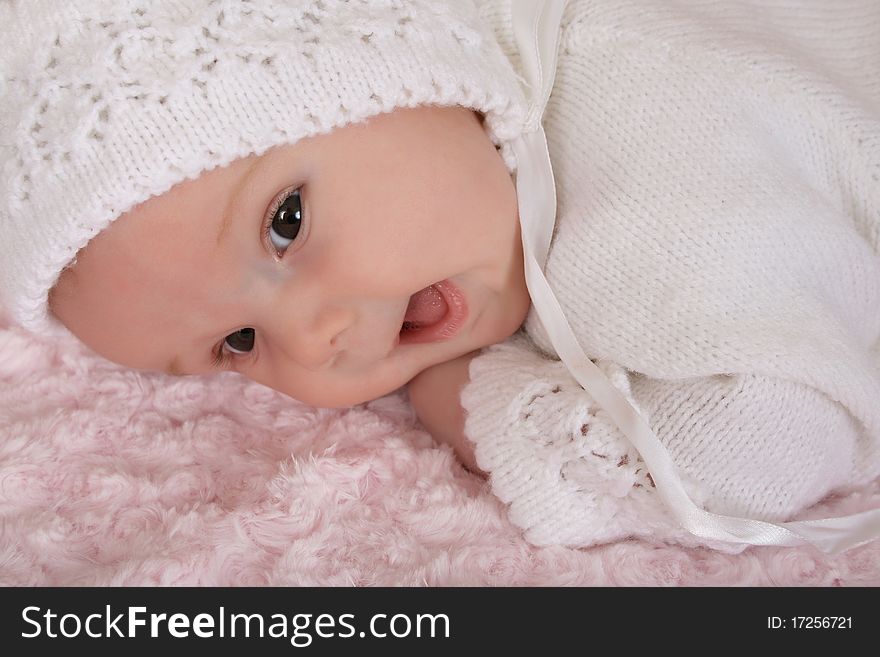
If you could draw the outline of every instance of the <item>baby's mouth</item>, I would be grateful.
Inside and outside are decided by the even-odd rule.
[[[424,288],[413,294],[409,301],[400,332],[400,344],[431,342],[448,339],[455,335],[467,317],[467,306],[462,291],[449,281],[445,280]]]
[[[436,324],[448,313],[448,306],[441,292],[434,284],[417,292],[411,296],[404,318],[401,332],[418,330]]]

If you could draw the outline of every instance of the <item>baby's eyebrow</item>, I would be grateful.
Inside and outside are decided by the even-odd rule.
[[[226,205],[223,212],[222,219],[216,238],[216,245],[219,247],[231,223],[234,211],[238,207],[240,194],[246,187],[249,181],[260,168],[258,164],[264,160],[265,156],[254,158],[246,172],[240,176],[238,182],[228,197]]]

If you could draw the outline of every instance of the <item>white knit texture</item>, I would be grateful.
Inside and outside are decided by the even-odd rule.
[[[642,413],[669,452],[694,502],[713,512],[770,520],[788,520],[833,491],[880,475],[880,3],[872,1],[743,3],[729,0],[681,3],[572,0],[565,12],[556,82],[543,120],[557,183],[558,221],[545,273],[582,347]],[[471,381],[462,391],[466,434],[476,443],[476,459],[530,541],[541,544],[589,545],[634,535],[691,544],[645,484],[628,442],[559,361],[533,309],[521,333],[472,360]],[[480,7],[509,51],[509,2],[496,0]]]
[[[426,104],[467,106],[484,113],[486,129],[511,171],[515,161],[508,145],[521,131],[526,106],[521,81],[468,0],[22,0],[0,2],[0,90],[0,230],[0,300],[15,320],[33,330],[50,332],[59,326],[47,314],[47,292],[80,248],[124,211],[184,180],[231,161],[401,107]]]

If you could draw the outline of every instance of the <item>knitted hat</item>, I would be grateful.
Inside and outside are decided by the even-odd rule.
[[[117,217],[139,203],[205,171],[280,144],[288,144],[398,108],[425,104],[465,106],[484,113],[486,131],[512,173],[516,164],[509,143],[521,133],[527,107],[522,82],[471,0],[15,0],[0,4],[0,152],[0,305],[20,324],[36,332],[54,333],[61,325],[48,314],[47,293],[80,249]]]

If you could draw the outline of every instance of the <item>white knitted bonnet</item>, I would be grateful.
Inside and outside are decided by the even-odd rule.
[[[465,106],[483,112],[485,129],[512,173],[516,162],[508,144],[521,133],[527,109],[521,80],[470,0],[0,0],[0,191],[0,305],[13,320],[35,332],[54,333],[61,325],[48,314],[48,292],[79,250],[123,212],[182,181],[237,159],[402,107],[425,104]]]

